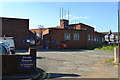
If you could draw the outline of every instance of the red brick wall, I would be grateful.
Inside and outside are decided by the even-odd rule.
[[[9,18],[2,18],[2,36],[6,35],[6,37],[14,37],[15,43],[16,50],[17,49],[27,49],[29,47],[29,43],[27,43],[23,44],[22,41],[22,40],[26,40],[29,39],[29,19],[23,19]]]
[[[85,29],[90,31],[94,31],[94,28],[84,24],[80,23],[80,29],[84,30]]]
[[[87,45],[86,42],[86,31],[80,30],[70,30],[66,29],[68,30],[59,29],[55,30],[56,29],[51,29],[51,33],[50,31],[51,36],[51,40],[55,40],[57,42],[55,44],[51,44],[51,48],[58,48],[58,45],[59,47],[62,42],[67,42],[69,46],[69,48],[78,48],[85,47]],[[71,40],[65,40],[65,33],[70,33],[71,37]],[[79,40],[74,40],[74,33],[79,33]]]
[[[45,28],[41,29],[33,29],[29,30],[33,33],[36,33],[34,32],[39,33],[39,38],[41,38],[41,32],[43,32],[43,36],[44,35],[49,33],[49,29],[48,28]]]
[[[94,28],[84,24],[80,23],[81,24],[72,24],[67,26],[71,28],[71,29],[75,29],[82,30],[94,31]]]
[[[48,42],[49,46],[49,48],[56,49],[59,47],[62,42],[67,42],[69,46],[69,48],[74,48],[72,49],[77,48],[81,48],[95,46],[99,45],[99,41],[97,41],[97,37],[95,42],[94,40],[94,36],[99,36],[104,37],[104,35],[96,32],[94,32],[83,30],[78,30],[64,29],[50,29],[50,34],[48,34],[46,38],[44,35],[44,40],[45,38],[49,40],[49,44]],[[69,40],[65,40],[65,33],[70,33],[70,35],[71,39]],[[74,33],[79,33],[79,40],[74,40]],[[88,38],[88,34],[93,35],[93,41],[90,40],[89,42]],[[51,44],[52,39],[53,40],[55,40],[55,44]]]
[[[80,25],[79,24],[77,25],[71,25],[67,26],[70,27],[72,29],[79,29],[80,31]]]
[[[49,33],[49,29],[45,29],[44,31],[43,29],[43,35],[45,35]]]
[[[97,32],[95,32],[87,31],[87,46],[98,46],[99,44],[99,37],[103,38],[102,37],[104,38],[104,35]],[[91,40],[89,42],[88,38],[88,34],[90,34],[90,36],[93,35],[93,41]],[[96,41],[94,41],[95,38],[94,37],[96,36]],[[98,42],[97,39],[97,35],[98,37]],[[91,37],[89,38],[91,39]]]

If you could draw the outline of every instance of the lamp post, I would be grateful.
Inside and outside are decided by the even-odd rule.
[[[120,48],[119,42],[119,38],[120,28],[119,17],[119,12],[120,2],[118,2],[118,45]]]

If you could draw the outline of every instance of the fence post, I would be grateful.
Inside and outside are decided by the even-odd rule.
[[[116,46],[114,49],[114,63],[120,63],[120,59],[119,50],[119,46]]]

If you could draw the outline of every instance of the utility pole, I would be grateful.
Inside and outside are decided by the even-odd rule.
[[[120,48],[119,42],[120,36],[119,38],[120,34],[120,27],[119,24],[120,26],[119,20],[119,16],[120,18],[119,13],[120,1],[118,3],[118,45]]]

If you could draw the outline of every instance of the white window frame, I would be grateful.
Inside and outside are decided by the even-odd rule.
[[[94,35],[94,41],[96,41],[96,35]]]
[[[92,40],[90,38],[90,34],[88,34],[88,41]]]
[[[102,42],[104,42],[104,37],[102,37]]]
[[[98,41],[98,35],[97,37],[97,43]]]
[[[40,34],[38,33],[35,34],[37,35],[35,36],[40,37]]]
[[[74,33],[74,40],[79,40],[79,33]]]
[[[93,41],[93,35],[91,35],[91,41]]]
[[[65,33],[65,40],[70,40],[70,33]]]

